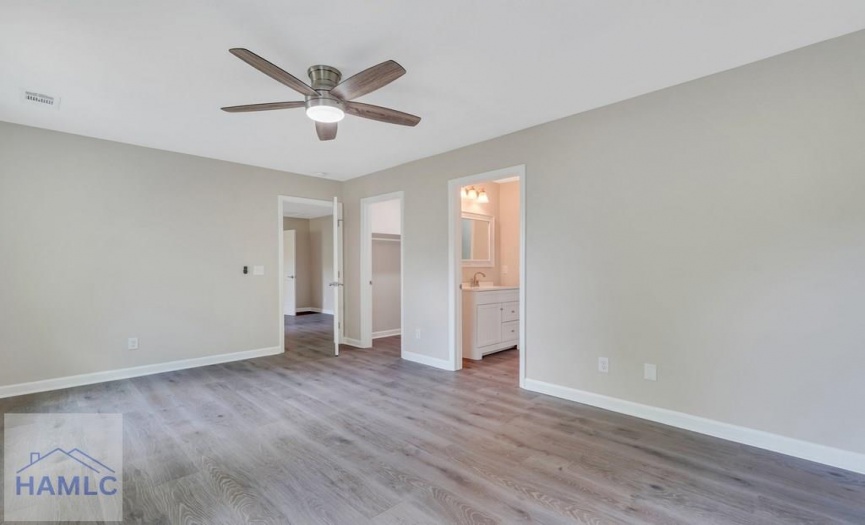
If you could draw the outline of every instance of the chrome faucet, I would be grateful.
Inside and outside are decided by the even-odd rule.
[[[483,277],[487,277],[484,273],[480,272],[476,272],[472,278],[470,282],[470,286],[473,287],[479,287],[479,281],[477,277],[479,275]]]

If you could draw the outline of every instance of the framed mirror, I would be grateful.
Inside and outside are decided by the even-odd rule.
[[[494,267],[495,220],[492,216],[463,212],[461,225],[462,235],[462,262],[464,266],[485,267]]]

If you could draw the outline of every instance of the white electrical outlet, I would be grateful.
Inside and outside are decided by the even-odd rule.
[[[421,340],[421,329],[419,328],[418,327],[415,331],[415,339]]]
[[[139,347],[139,342],[137,337],[130,337],[129,339],[128,337],[128,342],[127,346],[128,350],[137,350]]]
[[[644,379],[651,381],[657,381],[657,367],[655,364],[645,363],[644,366]]]
[[[609,359],[606,357],[599,357],[598,360],[598,371],[602,373],[609,373]]]

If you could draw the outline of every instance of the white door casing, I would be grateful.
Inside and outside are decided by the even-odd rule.
[[[462,252],[461,205],[460,188],[467,185],[514,176],[518,176],[520,183],[520,265],[519,310],[516,333],[519,343],[519,380],[521,388],[525,388],[526,372],[526,364],[528,349],[526,342],[527,334],[526,298],[529,285],[526,278],[527,258],[527,241],[526,220],[527,212],[526,165],[513,166],[449,180],[448,190],[449,282],[449,351],[447,369],[459,371],[462,367],[463,350],[462,345]]]
[[[403,190],[396,192],[368,197],[361,199],[360,250],[360,348],[367,348],[372,347],[372,331],[373,322],[372,315],[373,308],[372,293],[372,233],[371,206],[376,203],[395,200],[400,200],[400,234],[401,238],[400,247],[400,329],[405,330],[405,307],[404,286],[405,264],[405,226],[404,213],[405,199]],[[401,352],[405,352],[405,336],[401,340]]]
[[[343,204],[339,202],[338,197],[333,197],[333,271],[334,281],[330,283],[334,296],[333,306],[334,310],[334,355],[339,356],[339,347],[343,337],[344,272],[343,265]]]
[[[296,315],[296,230],[287,230],[283,232],[283,273],[282,277],[283,281],[283,315]]]

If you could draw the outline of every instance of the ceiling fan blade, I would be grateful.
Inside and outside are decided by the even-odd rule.
[[[274,110],[304,107],[307,104],[303,101],[289,101],[287,102],[278,102],[243,105],[226,107],[220,108],[224,111],[233,113],[236,112],[250,112]]]
[[[394,60],[389,60],[369,68],[353,76],[342,82],[330,91],[331,94],[345,101],[354,99],[362,96],[380,88],[395,80],[406,73],[406,70]]]
[[[326,141],[335,139],[337,132],[337,123],[330,123],[316,122],[315,125],[318,136],[321,141]]]
[[[388,123],[409,126],[415,126],[421,121],[420,117],[388,108],[357,102],[344,102],[345,113],[356,116]]]
[[[318,93],[305,83],[282,69],[250,51],[243,48],[233,48],[228,51],[253,67],[281,83],[304,95],[313,96],[318,96]]]

